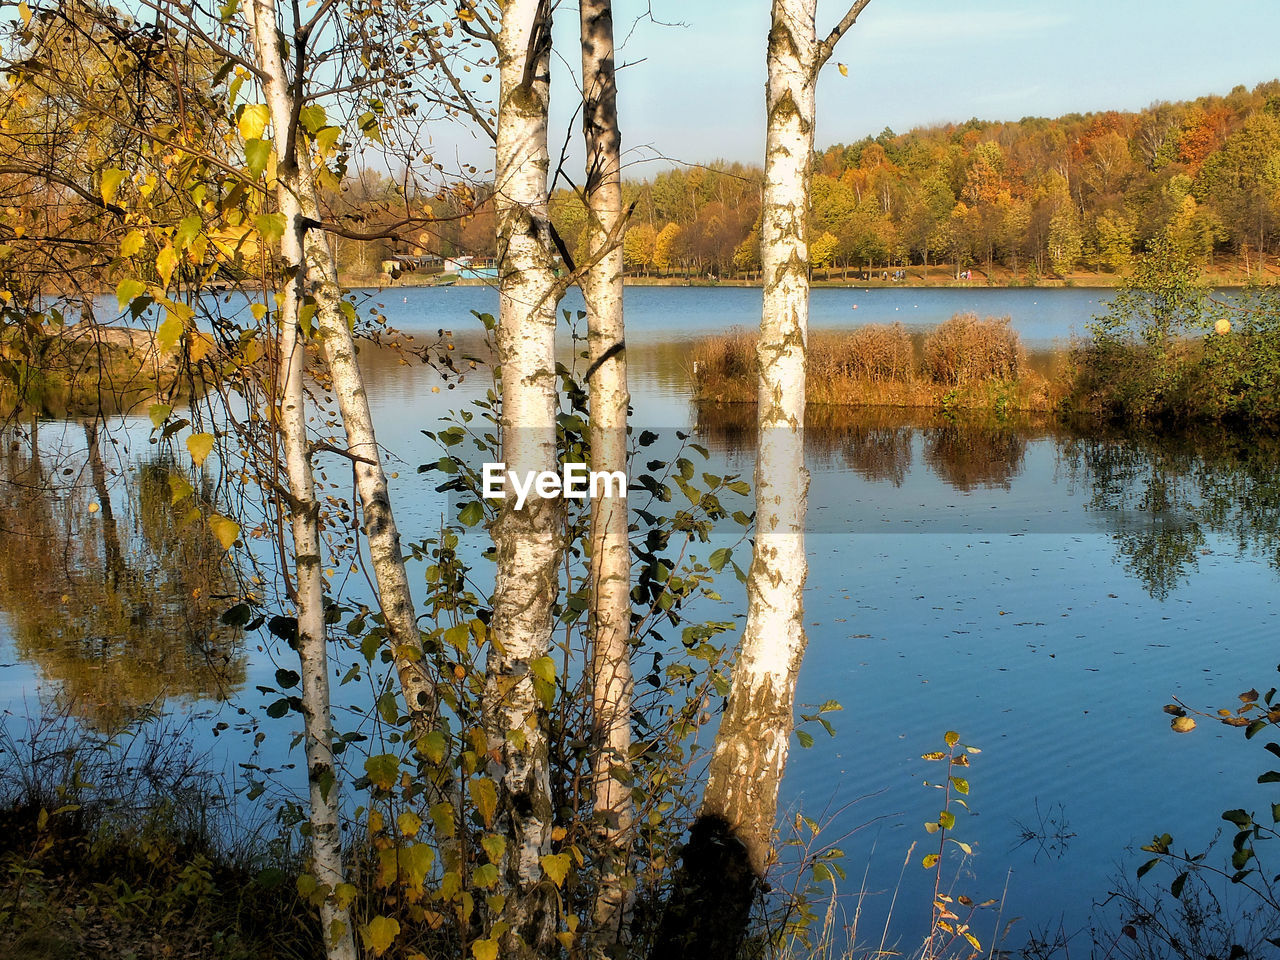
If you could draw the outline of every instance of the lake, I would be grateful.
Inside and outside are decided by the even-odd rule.
[[[1246,743],[1241,731],[1204,721],[1190,735],[1174,735],[1162,707],[1176,697],[1207,711],[1237,705],[1240,691],[1271,687],[1276,661],[1280,504],[1276,443],[1217,436],[1168,440],[1068,434],[1043,421],[964,422],[926,413],[863,411],[815,422],[808,435],[811,537],[806,612],[810,641],[798,692],[803,705],[839,700],[835,739],[810,723],[814,746],[794,749],[783,792],[784,821],[803,809],[847,853],[844,894],[865,890],[857,940],[875,947],[897,890],[888,940],[910,946],[928,929],[931,881],[918,862],[937,843],[922,827],[938,815],[937,766],[922,760],[952,728],[972,747],[970,814],[959,814],[955,833],[975,854],[947,864],[955,895],[1004,899],[999,924],[1021,917],[1003,945],[1017,949],[1032,932],[1088,930],[1092,908],[1141,862],[1135,848],[1164,830],[1195,853],[1210,840],[1229,807],[1263,808],[1274,797],[1254,782],[1266,763],[1260,742]],[[217,627],[218,597],[234,594],[200,544],[168,528],[154,505],[168,485],[146,418],[126,416],[93,431],[79,423],[43,421],[35,441],[10,434],[0,465],[0,702],[10,723],[45,706],[70,703],[87,724],[108,724],[154,701],[192,723],[193,749],[271,770],[283,789],[302,789],[301,757],[288,751],[292,722],[266,720],[261,686],[293,655],[264,638],[234,638]],[[631,288],[626,297],[635,427],[653,429],[671,443],[677,429],[694,430],[719,471],[752,475],[754,432],[750,410],[695,411],[684,362],[690,337],[756,322],[761,292],[750,288]],[[489,387],[483,370],[451,389],[430,369],[366,347],[369,391],[406,543],[432,535],[450,506],[416,467],[441,453],[423,434]],[[813,291],[814,327],[888,321],[928,327],[961,310],[1009,316],[1029,345],[1050,346],[1082,331],[1105,292],[1086,290],[822,289]],[[465,341],[478,327],[469,311],[495,311],[496,294],[484,288],[392,289],[369,295],[392,325],[422,340],[444,327]],[[254,499],[226,477],[211,476],[196,494],[223,506]],[[727,576],[723,604],[704,615],[729,620],[742,610],[740,587]],[[974,926],[986,946],[998,922],[992,908]],[[343,496],[344,467],[330,457],[334,496]],[[728,529],[715,532],[706,552],[735,538]]]

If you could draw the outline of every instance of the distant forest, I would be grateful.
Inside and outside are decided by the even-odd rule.
[[[1054,119],[1029,117],[1015,122],[971,121],[880,135],[829,147],[815,156],[809,241],[813,266],[841,271],[916,266],[1005,272],[1030,281],[1088,270],[1117,274],[1155,238],[1164,236],[1203,264],[1254,272],[1275,261],[1280,210],[1280,80],[1188,102],[1154,104],[1143,111],[1072,114]],[[762,170],[738,162],[679,168],[625,186],[626,202],[634,206],[624,246],[630,274],[741,277],[757,272]],[[420,237],[422,248],[434,253],[492,255],[494,230],[487,197],[493,185],[459,186],[434,198],[433,213],[443,219]],[[553,221],[572,255],[584,235],[585,211],[578,196],[567,188],[552,195]],[[377,192],[376,181],[345,195],[346,204]],[[378,258],[361,251],[366,267]]]

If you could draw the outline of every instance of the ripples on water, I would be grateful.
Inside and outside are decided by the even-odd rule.
[[[919,755],[939,748],[948,728],[983,751],[972,758],[970,816],[960,816],[956,832],[977,854],[959,870],[954,891],[981,900],[1009,891],[1003,917],[1022,916],[1022,935],[1065,916],[1068,931],[1086,922],[1091,899],[1104,897],[1127,849],[1166,829],[1193,850],[1211,838],[1221,809],[1271,800],[1255,783],[1261,754],[1234,730],[1205,723],[1190,736],[1174,736],[1160,707],[1174,696],[1214,710],[1250,687],[1267,688],[1273,668],[1280,513],[1276,444],[1219,437],[1164,441],[1068,435],[1043,422],[955,422],[931,415],[867,410],[810,426],[810,574],[805,607],[811,641],[798,692],[801,703],[842,702],[834,741],[814,727],[815,746],[794,751],[782,799],[787,811],[839,811],[828,829],[849,855],[846,890],[856,889],[869,862],[863,936],[875,941],[910,843],[920,841],[898,897],[895,927],[908,943],[928,926],[928,879],[918,859],[933,844],[922,824],[937,817],[937,793],[922,782],[940,773]],[[125,417],[102,428],[114,439],[102,493],[80,423],[42,423],[38,457],[20,436],[6,436],[0,515],[0,694],[9,710],[26,710],[37,696],[99,705],[84,709],[89,722],[113,722],[164,690],[173,700],[263,709],[255,683],[271,683],[273,653],[216,626],[216,584],[230,573],[208,565],[207,545],[175,534],[153,491],[175,464],[153,454],[147,423]],[[481,372],[452,392],[432,393],[434,374],[366,350],[380,438],[393,456],[393,489],[407,542],[432,534],[447,505],[412,468],[439,455],[420,433],[489,385]],[[685,296],[706,298],[706,290],[652,295],[665,311],[636,318],[632,356],[637,427],[693,427],[722,472],[752,473],[754,442],[750,411],[692,412],[680,346],[658,336]],[[462,306],[489,292],[444,293],[418,323],[426,331],[441,317],[463,338]],[[263,762],[286,763],[286,720]],[[759,291],[719,291],[743,302],[745,324]],[[1055,843],[1021,842],[1029,831],[1061,834]],[[731,611],[742,609],[736,583],[724,593]],[[932,291],[882,291],[927,302]],[[850,291],[816,291],[814,300],[847,298]],[[227,749],[227,736],[197,746]]]

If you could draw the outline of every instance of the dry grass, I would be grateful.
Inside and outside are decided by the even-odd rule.
[[[923,354],[923,372],[936,383],[951,387],[991,380],[1017,381],[1025,366],[1026,358],[1018,333],[1012,329],[1010,317],[980,319],[975,313],[957,314],[943,323],[925,339]]]
[[[925,337],[913,337],[901,324],[864,326],[847,332],[823,331],[810,336],[808,359],[807,401],[814,406],[853,406],[922,407],[1006,411],[1047,411],[1054,408],[1060,388],[1028,365],[1026,353],[1008,318],[984,318],[960,313]],[[752,403],[756,401],[756,334],[741,330],[697,341],[690,355],[695,398],[703,404]]]

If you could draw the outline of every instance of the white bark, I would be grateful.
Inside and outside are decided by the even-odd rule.
[[[306,291],[315,299],[317,327],[343,424],[361,506],[364,533],[379,595],[379,602],[413,734],[419,738],[433,729],[436,710],[435,690],[423,661],[423,650],[401,549],[361,371],[356,360],[354,341],[341,305],[342,297],[333,252],[322,230],[305,226],[319,222],[319,208],[310,157],[299,135],[292,156],[288,155],[297,91],[289,84],[278,33],[271,31],[269,43],[257,42],[259,64],[263,71],[277,154],[277,203],[286,220],[285,237],[296,236],[301,247],[295,260],[285,251],[286,262],[296,266],[306,279]],[[255,11],[264,18],[258,39],[266,41],[267,22],[275,24],[275,0],[255,0]]]
[[[554,342],[558,291],[548,215],[547,113],[549,98],[550,4],[543,0],[506,0],[498,43],[500,81],[495,178],[495,206],[498,224],[500,310],[496,335],[502,386],[500,425],[503,459],[515,474],[556,469],[556,388]],[[530,664],[549,651],[563,535],[560,501],[532,498],[518,511],[508,496],[493,531],[497,558],[484,709],[490,747],[500,752],[492,771],[499,786],[498,825],[508,840],[502,863],[503,918],[511,927],[503,938],[504,956],[539,950],[551,942],[554,920],[553,888],[542,876],[539,858],[550,852],[552,816],[544,711],[534,689]]]
[[[631,797],[631,717],[633,682],[630,660],[631,609],[628,499],[625,492],[592,500],[590,606],[594,757],[592,786],[601,858],[598,889],[593,914],[592,949],[598,957],[626,939],[634,897],[630,868],[634,810]],[[581,281],[588,324],[590,437],[592,470],[626,472],[628,393],[623,312],[623,221],[619,127],[616,102],[612,0],[580,0],[587,178],[588,229],[586,272]]]
[[[808,210],[817,73],[869,0],[856,2],[822,44],[816,40],[815,21],[817,0],[774,0],[768,50],[767,113],[768,117],[761,245],[765,298],[758,349],[758,456],[755,474],[757,531],[748,582],[748,618],[726,709],[714,747],[702,813],[722,817],[744,845],[753,870],[760,877],[770,861],[778,792],[787,759],[793,720],[795,687],[806,641],[803,625],[803,592],[807,571],[804,531],[809,476],[804,463],[805,386],[809,296],[806,220]]]
[[[333,753],[319,515],[308,445],[304,387],[305,345],[298,337],[298,321],[303,277],[299,266],[288,280],[279,314],[279,423],[291,496],[290,515],[295,561],[294,582],[305,733],[304,740],[309,784],[312,872],[316,880],[330,892],[321,905],[322,929],[328,960],[357,960],[350,910],[340,904],[335,891],[344,880],[340,819],[340,793]],[[269,79],[268,92],[274,117],[291,114],[277,32],[274,0],[252,0],[251,24],[260,65]],[[282,238],[282,258],[288,265],[300,265],[302,257],[302,230],[295,201],[287,214],[288,226]]]

